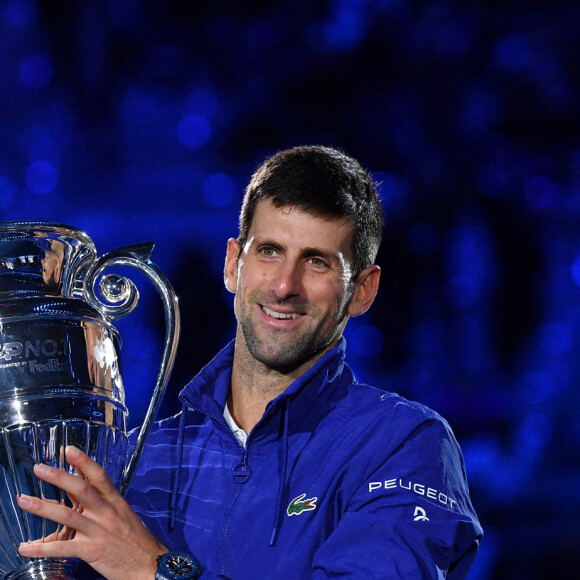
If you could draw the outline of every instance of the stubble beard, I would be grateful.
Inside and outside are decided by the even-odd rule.
[[[323,323],[307,327],[304,332],[291,335],[282,329],[271,329],[267,332],[267,336],[260,336],[250,313],[245,305],[240,305],[237,314],[238,324],[247,350],[254,359],[266,367],[284,374],[290,373],[305,364],[310,360],[316,360],[319,354],[334,341],[341,331],[341,326],[336,322],[332,332],[325,332]],[[306,310],[306,315],[314,317],[317,312],[311,307],[304,308],[301,304],[300,311]],[[278,301],[278,305],[287,305],[292,303],[285,301]]]

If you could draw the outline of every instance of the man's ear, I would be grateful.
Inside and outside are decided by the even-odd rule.
[[[237,263],[240,251],[240,246],[236,239],[230,238],[227,244],[227,249],[224,270],[224,281],[226,289],[235,294],[237,286]]]
[[[377,265],[373,265],[360,272],[357,278],[355,289],[348,308],[348,314],[355,317],[361,315],[369,309],[376,297],[379,285],[380,273],[380,267]]]

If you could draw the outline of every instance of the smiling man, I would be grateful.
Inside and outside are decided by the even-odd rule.
[[[389,392],[388,385],[372,386],[358,383],[345,361],[346,344],[342,334],[349,317],[362,315],[371,305],[379,287],[380,268],[374,264],[382,233],[382,208],[371,178],[356,161],[339,151],[324,147],[298,147],[275,154],[257,170],[247,188],[241,212],[239,237],[228,241],[224,273],[226,288],[235,294],[236,336],[181,392],[182,412],[153,427],[126,501],[115,491],[103,470],[75,448],[67,448],[67,460],[86,476],[84,480],[55,469],[37,468],[38,477],[59,485],[84,506],[80,511],[21,496],[20,506],[65,524],[64,538],[74,528],[75,538],[22,546],[21,551],[28,556],[79,557],[109,580],[219,578],[232,580],[354,578],[464,578],[475,556],[482,532],[470,501],[461,452],[448,424],[434,411]]]
[[[278,208],[270,198],[257,202],[247,236],[240,240],[229,239],[225,270],[225,286],[235,294],[235,310],[238,326],[230,392],[228,402],[233,418],[248,433],[261,417],[267,404],[310,367],[329,349],[337,344],[349,316],[361,314],[370,304],[376,295],[380,271],[377,266],[371,265],[360,272],[355,280],[353,268],[353,224],[341,217],[318,216],[286,203]]]

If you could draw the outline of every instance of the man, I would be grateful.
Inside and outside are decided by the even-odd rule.
[[[108,579],[194,578],[198,564],[200,578],[250,579],[281,578],[464,578],[475,555],[482,532],[470,502],[461,452],[447,423],[433,411],[379,388],[358,384],[344,361],[345,343],[342,334],[349,317],[364,314],[377,294],[380,272],[374,262],[381,238],[383,212],[372,180],[356,161],[336,150],[323,147],[299,147],[276,154],[257,170],[247,188],[241,213],[239,239],[229,239],[224,272],[226,288],[235,293],[236,337],[181,393],[183,412],[154,426],[127,498],[135,513],[114,489],[103,470],[77,449],[67,448],[67,460],[86,477],[85,481],[55,469],[37,467],[38,476],[58,485],[83,506],[79,511],[21,496],[20,507],[65,524],[64,536],[75,529],[75,539],[20,547],[25,556],[80,557]],[[157,556],[178,550],[185,554],[163,557],[156,577]],[[182,575],[171,576],[167,564]]]

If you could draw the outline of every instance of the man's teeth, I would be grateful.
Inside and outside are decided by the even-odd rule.
[[[297,319],[300,315],[297,313],[282,313],[276,312],[264,306],[262,306],[263,311],[269,316],[279,319]]]

